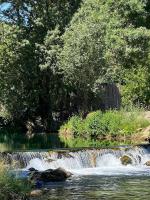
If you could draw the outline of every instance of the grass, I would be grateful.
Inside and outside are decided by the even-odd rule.
[[[128,138],[137,133],[139,129],[143,129],[150,125],[150,122],[144,118],[143,111],[142,109],[134,108],[130,109],[121,109],[120,111],[112,110],[103,113],[99,111],[92,112],[87,115],[85,119],[82,119],[82,118],[78,116],[74,116],[69,119],[67,123],[66,123],[60,128],[59,133],[60,137],[63,142],[70,147],[78,146],[101,146],[101,144],[106,143],[106,145],[109,145],[109,143],[115,143],[118,141],[120,142],[122,138],[122,143],[128,143],[131,141],[125,141],[127,137]]]
[[[0,162],[0,199],[3,200],[26,200],[28,199],[26,195],[30,190],[31,189],[29,183],[27,181],[23,180],[16,179],[16,178],[11,175],[10,176],[9,168],[2,162]]]

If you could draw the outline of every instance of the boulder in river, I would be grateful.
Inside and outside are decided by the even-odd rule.
[[[143,165],[150,166],[150,160],[148,161]]]
[[[64,181],[71,176],[72,176],[72,173],[69,172],[62,168],[58,168],[56,169],[49,169],[45,171],[41,172],[42,171],[32,171],[30,175],[30,180],[38,181],[49,182],[53,182]]]
[[[43,194],[42,190],[33,190],[30,192],[30,196],[33,197],[41,196]]]
[[[36,172],[39,171],[34,168],[32,167],[28,169],[30,172]]]
[[[132,164],[132,160],[129,156],[125,155],[120,158],[122,164],[125,165]]]

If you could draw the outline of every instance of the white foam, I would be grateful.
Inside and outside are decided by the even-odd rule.
[[[145,173],[150,175],[150,169],[146,167],[142,167],[138,168],[140,167],[126,166],[121,166],[119,167],[107,167],[91,168],[87,168],[79,170],[71,170],[71,172],[75,175],[103,175],[107,176],[120,175],[140,175],[145,174]]]
[[[99,167],[110,167],[111,166],[112,167],[121,166],[121,162],[120,159],[118,159],[115,155],[111,154],[105,154],[100,157],[98,157],[97,162],[97,164],[95,164]]]
[[[43,160],[38,158],[35,158],[31,160],[30,161],[27,167],[25,168],[27,169],[31,168],[35,168],[37,170],[42,171],[46,170],[50,168],[49,164]]]
[[[71,152],[67,155],[63,154],[59,157],[57,153],[48,154],[44,155],[39,158],[36,158],[30,159],[26,169],[28,169],[32,167],[40,171],[43,171],[49,169],[55,169],[59,167],[61,167],[71,172],[76,175],[122,175],[141,174],[145,173],[150,174],[150,167],[147,167],[144,165],[146,161],[150,160],[150,153],[146,150],[138,147],[132,149],[132,148],[128,150],[113,150],[109,149],[103,150],[87,150],[83,151]],[[132,160],[132,165],[129,165],[125,166],[121,164],[120,157],[122,156],[125,155],[129,156]]]

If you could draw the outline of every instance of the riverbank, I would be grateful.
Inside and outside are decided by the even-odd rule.
[[[12,127],[5,128],[1,128],[0,133],[0,151],[2,152],[7,151],[43,149],[66,148],[71,147],[69,148],[93,147],[109,147],[123,145],[140,144],[149,142],[148,139],[150,136],[150,111],[146,111],[139,109],[134,108],[130,111],[123,110],[117,111],[107,111],[105,112],[97,111],[89,113],[84,119],[80,115],[71,117],[68,121],[61,126],[58,133],[42,133],[34,134],[33,138],[28,138],[25,133],[15,131],[10,129]]]
[[[142,110],[137,109],[136,111],[135,109],[131,111],[119,110],[121,111],[107,111],[103,113],[99,111],[89,113],[84,119],[79,116],[73,116],[60,128],[59,133],[60,138],[64,142],[66,146],[71,147],[92,147],[112,146],[119,145],[134,144],[138,144],[147,142],[150,135],[150,112],[146,112]]]

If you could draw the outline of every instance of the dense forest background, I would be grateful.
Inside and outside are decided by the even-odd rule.
[[[90,111],[96,110],[101,108],[101,99],[103,92],[101,85],[107,83],[117,85],[120,91],[122,99],[122,106],[136,104],[148,108],[150,103],[150,1],[148,0],[43,0],[11,0],[7,1],[1,0],[0,3],[0,110],[1,122],[20,127],[24,130],[32,126],[37,126],[46,131],[53,131],[57,130],[58,126],[70,116],[74,114],[81,113],[84,115]]]

